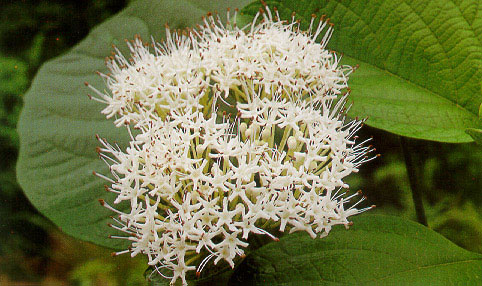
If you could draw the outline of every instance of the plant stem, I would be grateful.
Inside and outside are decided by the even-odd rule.
[[[412,154],[407,141],[405,137],[399,135],[401,147],[405,162],[405,164],[409,180],[410,186],[412,193],[412,198],[414,203],[417,219],[418,222],[426,226],[428,226],[427,220],[423,204],[422,195],[422,191],[420,187],[420,183],[412,158]]]

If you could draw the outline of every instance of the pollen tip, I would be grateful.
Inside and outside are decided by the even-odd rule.
[[[98,199],[99,203],[103,206],[105,205],[105,201],[102,199]]]
[[[201,272],[197,271],[196,272],[196,278],[199,278],[201,274]]]
[[[376,154],[376,157],[381,157],[381,154]]]
[[[371,205],[370,208],[376,208],[376,205]]]
[[[101,153],[101,149],[98,145],[95,149],[96,151],[96,153],[100,154]]]
[[[117,256],[117,253],[116,252],[112,252],[111,255],[113,257]]]
[[[92,95],[88,94],[87,95],[90,100],[92,100]]]
[[[86,80],[84,83],[85,86],[89,86],[89,84]]]
[[[279,242],[279,238],[275,237],[273,239],[274,241]]]
[[[358,190],[357,193],[358,194],[360,194],[358,195],[362,194],[362,190]]]

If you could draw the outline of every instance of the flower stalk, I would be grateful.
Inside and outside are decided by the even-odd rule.
[[[404,136],[399,136],[400,140],[400,143],[409,180],[410,187],[412,192],[412,199],[414,203],[417,220],[420,223],[428,227],[428,224],[423,204],[423,195],[422,190],[420,187],[420,182],[412,158],[411,152],[409,149],[409,143]]]

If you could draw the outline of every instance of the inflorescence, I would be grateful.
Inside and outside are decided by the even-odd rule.
[[[173,283],[179,278],[186,286],[186,271],[196,271],[198,275],[209,262],[225,261],[234,268],[235,259],[244,256],[250,234],[265,235],[275,240],[274,232],[306,231],[313,238],[326,236],[334,225],[350,225],[349,217],[374,207],[356,208],[364,197],[346,206],[359,192],[347,197],[344,190],[349,187],[342,179],[376,156],[366,156],[375,150],[363,142],[357,143],[355,134],[362,124],[359,120],[347,121],[344,116],[348,76],[354,68],[339,64],[340,57],[325,48],[332,32],[332,25],[328,20],[312,18],[308,31],[301,31],[297,21],[281,21],[276,10],[274,16],[266,6],[247,27],[238,28],[236,22],[223,24],[217,16],[209,15],[204,18],[204,25],[181,33],[166,32],[167,38],[163,43],[153,42],[150,49],[138,38],[128,43],[132,58],[126,59],[116,48],[116,54],[106,62],[111,74],[101,74],[109,90],[104,93],[87,84],[98,95],[91,98],[107,105],[102,112],[107,118],[114,117],[116,126],[128,125],[131,142],[125,150],[100,138],[99,156],[109,165],[113,178],[96,173],[111,184],[105,188],[117,195],[114,205],[126,201],[131,205],[129,211],[121,212],[102,200],[102,205],[118,214],[112,227],[127,235],[115,237],[131,241],[131,248],[117,253],[146,254],[150,265]]]

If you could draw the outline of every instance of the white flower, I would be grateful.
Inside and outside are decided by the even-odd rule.
[[[131,209],[123,213],[102,201],[104,206],[119,214],[114,228],[127,234],[133,247],[117,253],[145,254],[155,271],[175,282],[178,278],[186,285],[186,273],[197,268],[199,274],[212,259],[214,264],[223,261],[234,267],[236,260],[244,255],[249,235],[267,235],[277,240],[269,231],[305,231],[314,238],[327,235],[333,226],[339,224],[349,226],[348,217],[371,208],[344,207],[354,196],[344,197],[345,177],[358,169],[359,165],[374,158],[365,156],[373,149],[356,143],[353,134],[362,126],[359,121],[347,122],[341,113],[347,96],[338,96],[347,86],[347,78],[352,69],[339,65],[339,58],[324,48],[333,30],[323,20],[316,26],[313,18],[308,32],[300,32],[297,24],[274,20],[267,6],[261,24],[255,21],[245,30],[234,27],[226,28],[212,16],[206,17],[204,26],[185,35],[169,34],[164,45],[154,43],[154,53],[150,52],[138,38],[129,44],[133,60],[128,60],[118,53],[108,66],[113,74],[104,77],[110,92],[105,94],[93,89],[100,97],[95,99],[108,105],[102,112],[108,117],[116,116],[115,125],[129,123],[139,132],[131,137],[130,145],[125,151],[101,138],[100,156],[109,165],[114,179],[98,174],[112,184],[108,190],[118,194],[114,204],[129,201]],[[321,44],[314,41],[325,31]]]

